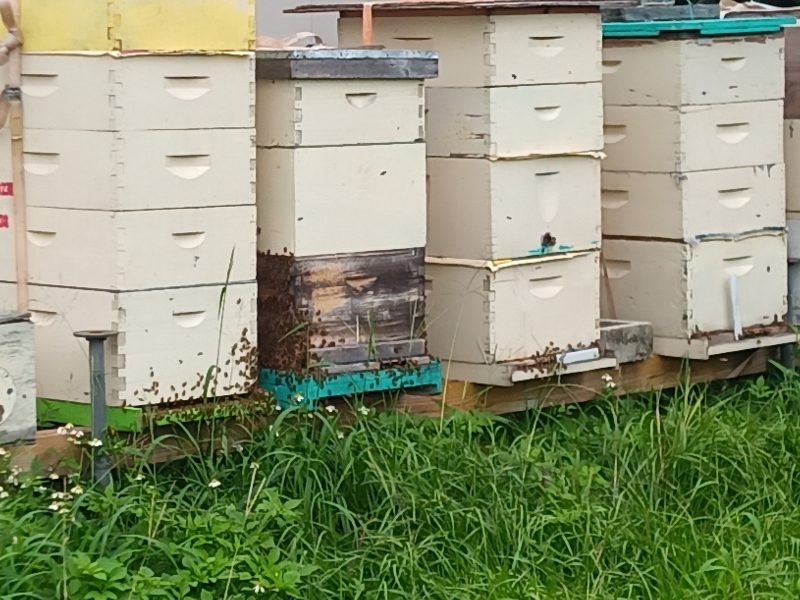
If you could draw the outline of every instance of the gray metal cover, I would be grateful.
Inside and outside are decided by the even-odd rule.
[[[438,53],[434,51],[397,50],[366,48],[346,49],[319,49],[310,48],[286,50],[260,49],[256,51],[256,79],[426,79],[438,77]]]

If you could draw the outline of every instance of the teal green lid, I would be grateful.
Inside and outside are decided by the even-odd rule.
[[[710,19],[661,21],[623,22],[609,22],[603,24],[603,37],[610,38],[654,37],[669,32],[693,32],[703,36],[716,36],[754,34],[773,33],[780,31],[783,27],[794,25],[796,21],[795,17],[762,17],[758,18]]]

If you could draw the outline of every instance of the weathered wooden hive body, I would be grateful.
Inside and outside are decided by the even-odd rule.
[[[269,370],[304,374],[315,370],[358,369],[369,363],[391,363],[426,356],[424,317],[424,265],[426,233],[425,139],[423,79],[436,76],[437,62],[435,52],[311,49],[257,52],[257,163],[259,327],[261,365]]]
[[[94,54],[41,53],[23,55],[24,163],[26,181],[30,311],[35,326],[38,394],[41,399],[89,403],[89,375],[87,342],[72,336],[78,330],[115,330],[121,334],[107,344],[109,404],[136,406],[195,400],[206,395],[227,396],[248,391],[255,381],[256,288],[255,135],[255,61],[251,52],[157,55],[142,52]],[[15,308],[14,223],[11,197],[0,197],[0,210],[5,226],[0,226],[0,266],[0,308]],[[0,132],[0,182],[11,181],[7,127]],[[204,379],[215,366],[219,375],[206,390]]]
[[[692,31],[651,38],[607,38],[604,43],[605,154],[602,191],[604,250],[612,305],[618,318],[650,321],[654,328],[656,354],[708,358],[709,345],[784,332],[787,309],[785,169],[783,155],[784,38],[779,28],[775,33],[710,37]]]

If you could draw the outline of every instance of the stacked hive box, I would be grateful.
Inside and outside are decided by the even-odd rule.
[[[270,371],[304,374],[311,370],[333,373],[344,368],[365,369],[365,364],[408,359],[425,355],[424,329],[425,163],[423,78],[436,76],[436,53],[365,50],[295,50],[291,51],[259,51],[257,61],[258,227],[259,332],[261,365]]]
[[[24,162],[28,210],[27,221],[30,309],[36,328],[38,395],[44,399],[89,402],[89,375],[86,342],[72,337],[76,330],[106,329],[120,331],[107,348],[109,404],[130,406],[199,399],[205,394],[224,396],[247,391],[254,380],[255,308],[255,224],[254,58],[247,52],[214,55],[110,53],[100,55],[40,53],[23,56]],[[0,266],[0,308],[15,306],[14,225],[10,198],[0,198],[0,213],[9,226],[0,230],[3,260]],[[6,129],[0,165],[3,182],[11,181]],[[217,375],[208,390],[204,390],[204,378],[217,367]]]
[[[783,330],[786,305],[784,164],[782,144],[783,36],[778,34],[708,38],[692,34],[656,39],[605,39],[603,60],[604,80],[606,159],[603,164],[603,243],[612,305],[620,318],[651,321],[655,335],[655,352],[667,355],[707,358],[709,340],[735,340]]]
[[[785,73],[786,77],[784,111],[784,145],[786,169],[786,199],[788,238],[789,278],[789,321],[794,325],[800,325],[800,27],[793,26],[785,28]]]
[[[464,4],[467,15],[436,16],[399,5],[391,15],[375,12],[374,42],[389,47],[420,47],[439,51],[440,77],[427,83],[428,228],[427,303],[429,346],[433,355],[449,361],[448,373],[453,378],[487,382],[504,369],[493,364],[532,360],[544,365],[568,350],[591,347],[597,342],[599,313],[600,171],[598,152],[602,149],[601,34],[599,14],[581,2],[565,13],[515,5],[513,14],[498,14],[483,7],[474,10]],[[361,37],[361,19],[344,12],[338,26],[341,45],[356,44]]]

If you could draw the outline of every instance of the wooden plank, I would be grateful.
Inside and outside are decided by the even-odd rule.
[[[654,390],[674,388],[685,379],[684,361],[680,359],[656,356],[643,361],[621,365],[618,369],[607,369],[564,376],[556,379],[525,382],[511,387],[490,387],[455,381],[446,382],[442,395],[428,397],[405,394],[399,398],[396,408],[428,416],[435,416],[441,413],[443,402],[447,407],[464,410],[478,409],[500,414],[524,411],[533,408],[586,402],[591,400],[606,387],[602,376],[611,375],[620,395]],[[752,351],[740,352],[703,361],[694,361],[689,364],[689,382],[702,383],[764,372],[770,359],[774,354],[774,349],[765,348]],[[443,364],[444,373],[447,367]]]
[[[43,473],[49,473],[54,472],[60,475],[65,475],[73,470],[68,463],[82,464],[83,452],[81,448],[77,446],[65,435],[59,435],[57,429],[39,430],[34,443],[7,448],[11,454],[10,466],[18,468],[25,472],[31,472],[35,466],[37,462]],[[87,429],[77,428],[85,435],[90,434]]]

